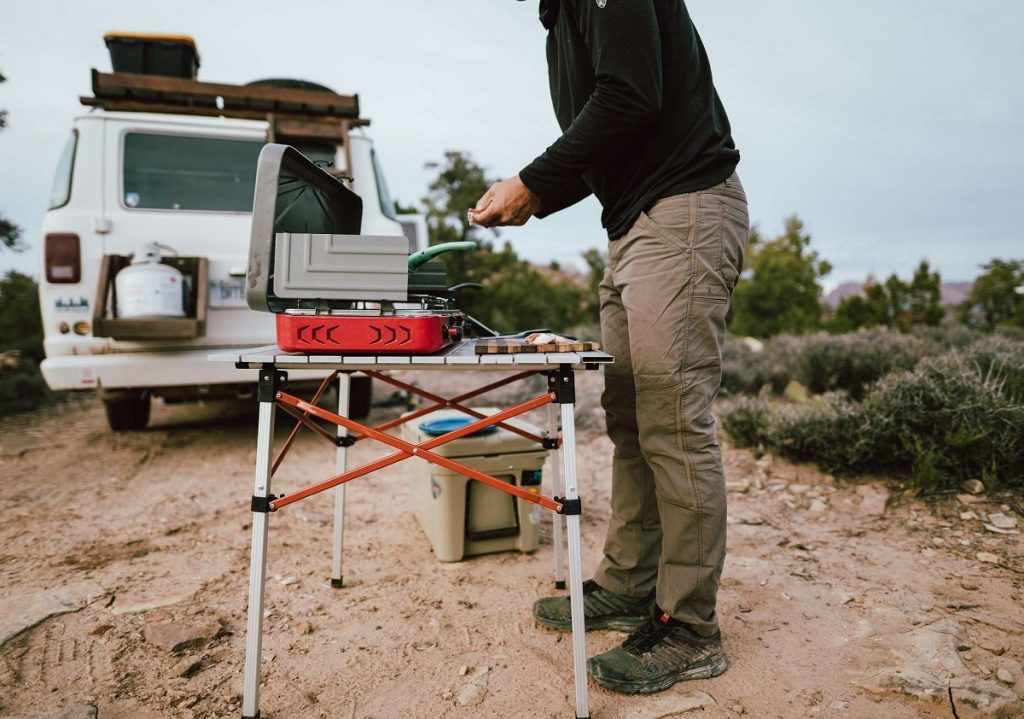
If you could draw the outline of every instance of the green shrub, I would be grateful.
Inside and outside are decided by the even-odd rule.
[[[0,369],[0,414],[7,414],[34,410],[52,398],[53,394],[48,388],[34,363],[28,362],[25,366],[15,369]]]
[[[913,369],[890,373],[874,384],[861,401],[851,401],[841,394],[824,395],[805,405],[742,399],[724,405],[721,414],[723,428],[739,446],[761,445],[791,459],[815,461],[826,471],[841,473],[883,472],[906,478],[910,485],[927,489],[953,488],[966,478],[981,478],[989,485],[1024,485],[1024,405],[1021,401],[1024,372],[1024,353],[1021,344],[995,336],[970,347],[923,360]]]
[[[754,447],[760,445],[771,445],[768,435],[773,410],[769,404],[762,400],[747,398],[743,397],[726,405],[721,413],[721,422],[724,429],[734,444],[739,447]]]

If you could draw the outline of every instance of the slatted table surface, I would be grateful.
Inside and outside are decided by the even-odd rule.
[[[542,353],[492,354],[476,354],[476,340],[466,340],[451,345],[432,355],[339,355],[286,352],[273,345],[256,348],[211,353],[208,360],[218,362],[229,362],[236,365],[258,368],[264,364],[273,363],[280,369],[327,369],[350,368],[354,370],[365,368],[380,370],[441,369],[454,365],[464,368],[483,369],[506,369],[519,366],[530,366],[537,369],[558,367],[564,365],[592,367],[613,362],[612,356],[602,351]]]

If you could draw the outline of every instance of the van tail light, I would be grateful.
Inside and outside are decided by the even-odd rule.
[[[62,233],[46,234],[45,241],[45,272],[47,283],[78,283],[81,278],[81,259],[80,242],[78,234]]]

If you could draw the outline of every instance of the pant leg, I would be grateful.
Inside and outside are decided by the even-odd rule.
[[[604,556],[594,576],[599,585],[611,591],[635,597],[645,596],[655,587],[662,539],[652,471],[640,452],[636,412],[636,394],[629,344],[629,326],[620,294],[614,281],[617,246],[613,242],[609,249],[609,262],[600,289],[600,307],[603,348],[615,358],[614,364],[604,367],[605,387],[601,400],[606,414],[607,432],[613,444],[611,513],[604,550]]]
[[[663,536],[657,583],[658,607],[705,636],[717,631],[716,596],[725,554],[726,524],[726,499],[721,459],[711,407],[721,383],[721,349],[729,300],[740,273],[748,228],[745,196],[736,177],[712,189],[661,200],[620,241],[615,277],[629,329],[629,343],[636,393],[636,416],[641,454],[653,473]]]

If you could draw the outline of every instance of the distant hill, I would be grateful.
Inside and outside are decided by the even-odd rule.
[[[967,297],[973,286],[973,282],[944,282],[940,284],[941,292],[941,302],[943,306],[952,306],[959,305]],[[859,295],[864,296],[864,282],[844,282],[824,296],[825,303],[834,310],[842,300],[853,295]]]

